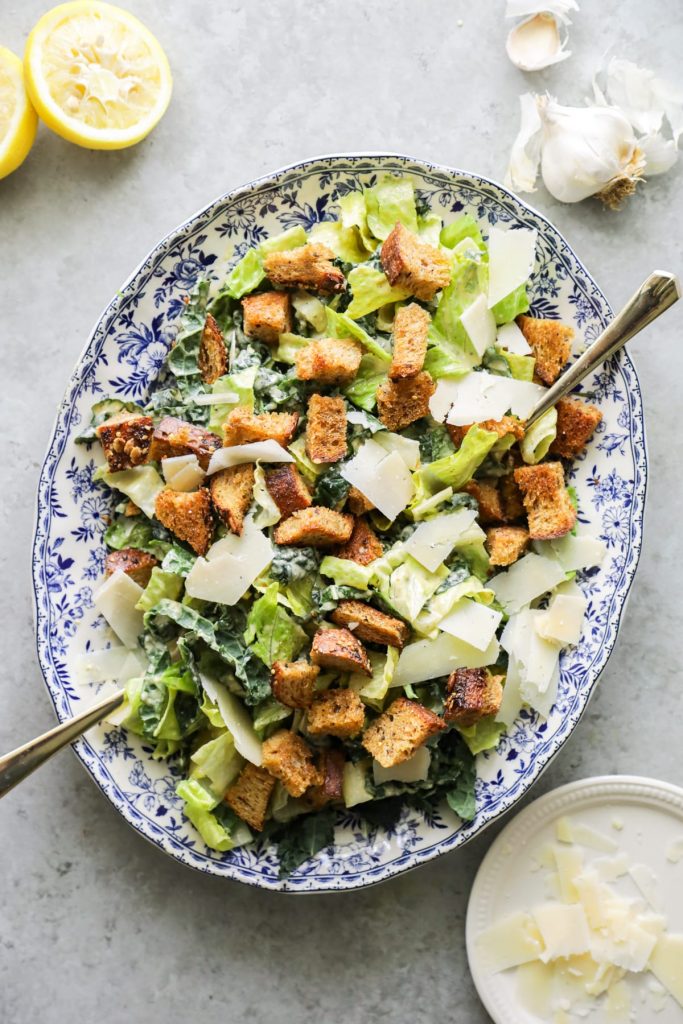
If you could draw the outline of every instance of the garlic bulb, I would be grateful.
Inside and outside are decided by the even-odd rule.
[[[567,26],[571,23],[566,12],[579,8],[575,0],[542,0],[535,2],[528,0],[507,0],[506,17],[520,17],[524,18],[509,33],[506,44],[506,51],[512,63],[521,70],[528,71],[539,70],[567,59],[572,54],[566,49],[567,39]]]
[[[558,200],[571,203],[595,195],[611,208],[617,208],[623,199],[634,192],[645,165],[644,158],[637,146],[635,136],[627,118],[615,107],[591,107],[581,108],[563,107],[550,97],[541,97],[538,106],[543,127],[541,171],[545,187]]]

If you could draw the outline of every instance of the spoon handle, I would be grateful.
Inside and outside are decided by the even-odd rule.
[[[102,720],[123,702],[125,695],[124,690],[119,690],[81,714],[64,722],[0,758],[0,797],[2,797],[55,753],[76,739],[85,731]]]
[[[637,291],[594,342],[557,380],[533,409],[525,425],[529,427],[588,375],[622,347],[634,336],[681,298],[680,284],[674,274],[662,271],[654,271],[643,283]]]

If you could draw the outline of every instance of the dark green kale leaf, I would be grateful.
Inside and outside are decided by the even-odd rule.
[[[454,453],[456,449],[445,427],[438,426],[429,428],[421,432],[417,438],[420,445],[420,455],[422,463],[428,463],[449,455]]]
[[[317,477],[314,492],[314,504],[336,509],[340,508],[347,497],[350,486],[349,482],[340,474],[338,465],[322,473]]]
[[[336,814],[332,808],[326,808],[319,812],[296,818],[290,822],[270,832],[270,837],[277,845],[280,863],[279,874],[280,880],[288,877],[296,868],[322,850],[334,844],[334,827]]]
[[[308,398],[317,385],[313,382],[298,380],[295,368],[290,368],[285,372],[281,372],[275,368],[261,365],[259,369],[254,383],[255,411],[259,413],[276,411],[284,406],[287,412],[293,411],[304,412]]]
[[[321,586],[317,583],[313,588],[311,595],[311,601],[319,616],[324,615],[335,609],[341,600],[357,600],[367,602],[371,596],[378,597],[365,590],[359,590],[350,586],[338,585]]]
[[[284,545],[277,547],[269,571],[270,578],[278,582],[286,585],[306,578],[317,573],[321,558],[319,551],[310,547],[297,547]]]

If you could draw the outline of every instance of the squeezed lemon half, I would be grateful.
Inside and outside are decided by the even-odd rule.
[[[24,59],[26,85],[31,101],[42,120],[60,136],[80,146],[95,149],[119,149],[134,145],[151,131],[165,112],[172,93],[172,78],[166,54],[152,33],[134,16],[115,6],[96,0],[75,0],[53,8],[40,19],[28,38]]]
[[[22,163],[33,145],[37,128],[37,115],[28,97],[24,82],[22,60],[9,50],[0,46],[0,179],[7,176]]]

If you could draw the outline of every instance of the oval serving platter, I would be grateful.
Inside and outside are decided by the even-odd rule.
[[[37,647],[41,670],[60,721],[80,712],[93,697],[75,683],[75,666],[82,652],[105,645],[105,624],[93,613],[93,594],[102,575],[105,551],[102,538],[112,499],[93,480],[96,453],[73,443],[94,402],[106,396],[145,400],[172,341],[183,299],[200,275],[219,280],[248,247],[283,229],[334,218],[339,197],[374,183],[379,175],[393,172],[412,176],[417,193],[447,222],[468,211],[486,227],[499,222],[538,229],[537,261],[531,287],[532,313],[573,324],[580,345],[592,341],[613,315],[605,297],[566,241],[545,218],[490,179],[403,156],[378,154],[319,157],[281,170],[221,197],[173,231],[141,263],[102,314],[69,381],[40,475],[33,557]],[[252,846],[221,854],[208,850],[182,813],[171,766],[153,760],[142,739],[104,724],[92,729],[73,748],[100,789],[138,832],[180,862],[205,872],[269,889],[302,892],[356,889],[384,880],[461,846],[515,804],[534,782],[577,725],[612,650],[641,548],[647,466],[640,387],[632,361],[623,351],[582,385],[604,417],[586,453],[574,464],[571,480],[579,495],[579,520],[605,541],[608,553],[601,567],[578,576],[589,603],[580,644],[563,654],[558,699],[547,721],[525,710],[494,751],[478,755],[477,812],[474,820],[464,825],[447,809],[429,819],[407,810],[392,830],[370,829],[350,810],[339,813],[335,845],[302,865],[285,882],[278,879],[278,862],[272,847]]]

